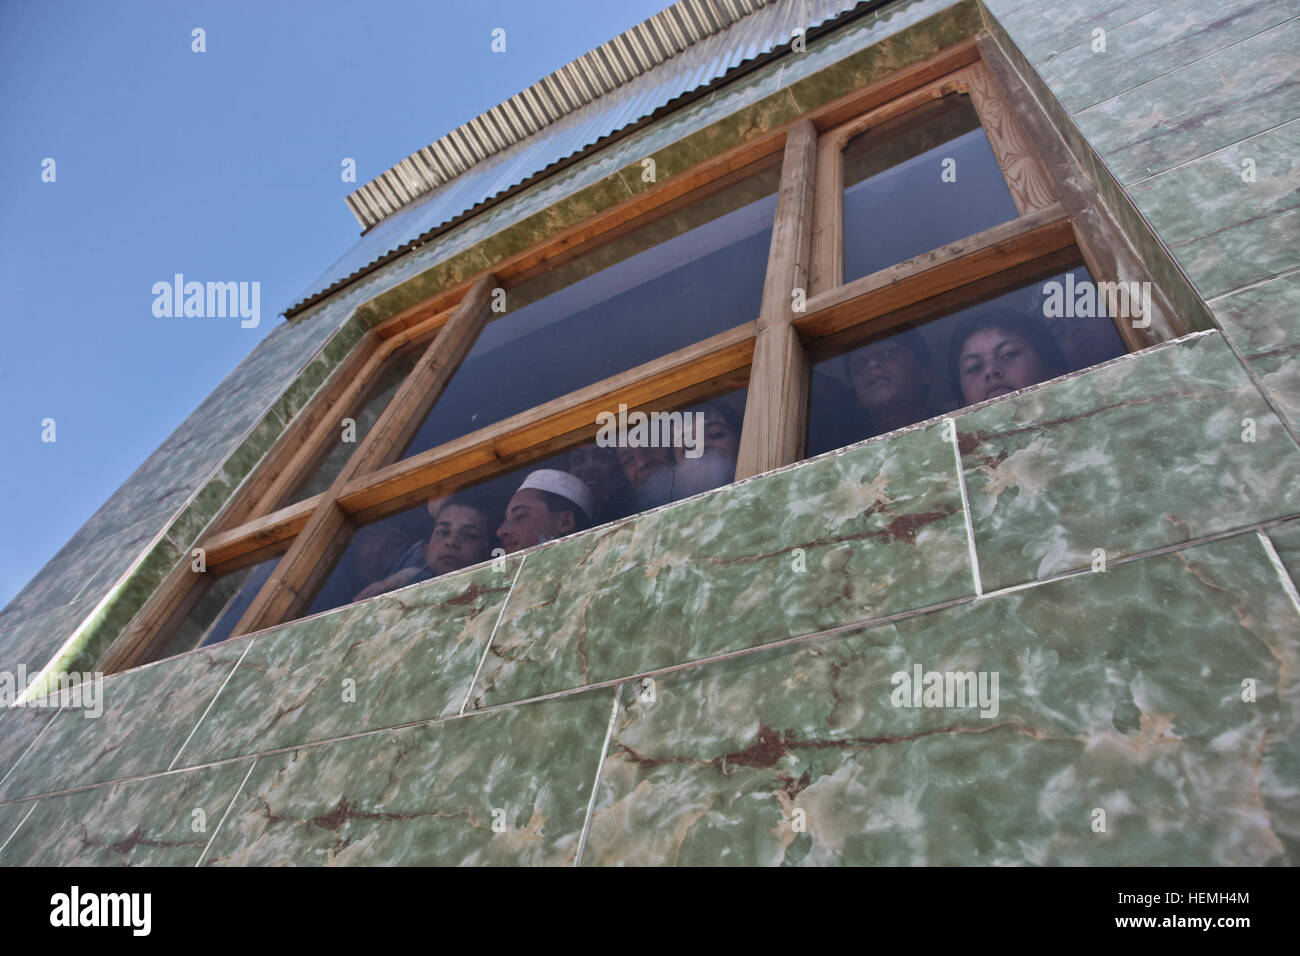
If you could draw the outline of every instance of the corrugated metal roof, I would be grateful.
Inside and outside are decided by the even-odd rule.
[[[465,217],[467,213],[537,178],[556,164],[581,155],[688,94],[704,92],[741,67],[789,44],[797,28],[809,32],[849,13],[883,6],[889,0],[682,0],[547,77],[520,94],[412,155],[346,198],[360,222],[371,226],[359,242],[332,265],[285,314],[294,314]]]

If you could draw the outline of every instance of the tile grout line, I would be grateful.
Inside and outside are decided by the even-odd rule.
[[[1107,36],[1127,26],[1151,15],[1178,1],[1179,0],[1165,0],[1167,1],[1137,16],[1108,28],[1103,28]],[[1082,46],[1089,46],[1093,40],[1089,38],[1058,51],[1054,51],[1039,64],[1030,63],[1035,69],[1041,73],[1040,67],[1044,66]],[[1007,30],[1004,23],[1002,29]],[[1009,36],[1011,31],[1007,31]],[[1153,51],[1148,49],[1148,53]]]
[[[1293,428],[1287,418],[1278,407],[1273,397],[1233,336],[1225,330],[1219,330],[1224,342],[1243,370],[1255,390],[1256,395],[1263,403],[1295,445],[1300,447],[1300,437]],[[1221,322],[1218,316],[1212,316],[1215,322]]]
[[[226,809],[195,864],[194,868],[200,867],[213,842],[242,792],[249,778],[260,758],[254,757],[247,772],[235,794],[231,799]]]
[[[1238,146],[1251,140],[1290,125],[1297,122],[1300,118],[1292,118],[1268,128],[1254,132],[1237,140],[1176,164],[1166,169],[1155,172],[1128,183],[1121,182],[1116,178],[1118,184],[1126,193],[1136,186],[1207,158],[1224,151]]]
[[[514,578],[502,604],[498,617],[488,638],[482,655],[469,685],[466,695],[456,716],[463,716],[475,689],[483,666],[495,640],[495,635],[504,617],[508,604],[528,556],[526,553],[521,559]]]
[[[962,504],[963,514],[967,536],[970,564],[976,600],[983,597],[982,581],[977,554],[971,514],[964,478],[961,453],[959,445],[955,420],[947,417],[945,425],[951,425],[951,442],[954,454],[956,472]]]
[[[975,595],[967,595],[879,617],[858,619],[824,629],[688,661],[640,671],[590,684],[567,688],[528,698],[493,705],[461,715],[426,718],[349,734],[220,759],[179,769],[140,774],[42,793],[26,794],[12,800],[0,800],[0,806],[90,790],[103,786],[138,782],[159,776],[194,772],[235,763],[247,759],[259,759],[361,738],[491,714],[515,708],[603,690],[635,679],[660,676],[773,650],[835,637],[856,630],[870,630],[915,617],[931,614],[974,602]],[[1297,512],[1124,556],[1108,562],[1109,569],[1194,548],[1280,525],[1300,518]],[[997,596],[1093,573],[1090,569],[1076,569],[991,592],[984,597]]]
[[[1288,277],[1300,270],[1300,264],[1285,269],[1277,273],[1218,294],[1211,298],[1204,300],[1208,306],[1219,300],[1241,293],[1280,279]]]
[[[1257,38],[1289,24],[1300,18],[1294,16],[1290,18],[1249,36],[1225,45],[1211,52],[1195,58],[1119,93],[1109,96],[1071,114],[1074,116],[1132,92],[1163,78],[1171,75],[1198,63],[1216,56],[1241,44]]]
[[[1296,611],[1300,615],[1300,595],[1295,582],[1281,560],[1272,541],[1261,531],[1255,531],[1262,546],[1279,577],[1282,585]]]
[[[4,775],[0,779],[0,793],[3,789],[3,785],[9,778],[27,755],[36,745],[56,719],[62,711],[61,707],[52,714],[50,719],[27,747],[23,751]]]
[[[5,849],[23,826],[39,804],[40,800],[34,800],[31,807],[19,822],[15,828],[0,846],[0,855]]]
[[[602,747],[595,774],[578,846],[572,867],[580,866],[586,843],[596,800],[601,776],[617,718],[623,684],[621,681],[616,685],[609,719],[603,741]]]
[[[166,769],[170,771],[174,768],[194,735],[218,699],[227,684],[256,640],[256,639],[247,642],[240,656],[228,673],[205,709]]]

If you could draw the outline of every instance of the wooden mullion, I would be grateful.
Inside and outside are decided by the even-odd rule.
[[[234,629],[232,636],[259,630],[298,616],[305,609],[317,587],[323,582],[346,545],[350,522],[336,501],[342,489],[355,475],[380,467],[401,450],[448,383],[487,320],[490,295],[497,281],[489,272],[480,277],[449,318],[365,438],[316,505],[308,521]]]
[[[806,296],[810,269],[817,133],[811,119],[793,127],[787,140],[765,280],[755,349],[736,470],[736,479],[749,477],[798,460],[803,454],[809,369],[799,338],[792,328],[794,294]]]

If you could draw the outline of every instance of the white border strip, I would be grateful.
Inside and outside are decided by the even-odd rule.
[[[526,553],[521,559],[514,578],[501,606],[500,612],[487,641],[481,657],[457,716],[463,716],[477,685],[481,670],[492,647],[496,634],[525,563],[528,555]]]
[[[1277,552],[1273,543],[1262,531],[1255,531],[1270,561],[1275,569],[1288,596],[1297,613],[1300,614],[1300,593]]]
[[[201,865],[218,833],[242,792],[250,776],[260,759],[255,757],[251,761],[249,769],[231,800],[194,866],[196,868]]]
[[[621,700],[622,682],[615,687],[610,717],[604,738],[601,753],[598,762],[578,847],[572,866],[576,867],[580,865],[585,848],[598,791],[600,780],[616,721]]]
[[[220,696],[225,687],[252,646],[255,641],[247,641],[242,653],[221,684],[167,768],[168,772],[173,770],[190,741]]]
[[[978,599],[983,596],[982,583],[968,498],[964,478],[962,461],[955,420],[951,418],[944,418],[944,424],[951,424],[951,442],[954,454],[956,473],[959,486],[968,540],[968,549],[975,594]]]

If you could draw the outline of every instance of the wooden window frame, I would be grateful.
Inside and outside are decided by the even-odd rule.
[[[625,403],[631,408],[678,406],[748,385],[735,479],[748,478],[803,459],[811,361],[900,325],[941,314],[1083,261],[1097,281],[1150,281],[1147,271],[1080,172],[1059,133],[990,38],[968,39],[734,148],[553,236],[371,328],[200,539],[208,570],[197,582],[188,557],[178,563],[103,657],[99,669],[113,673],[152,659],[216,577],[281,553],[280,561],[230,635],[236,637],[291,621],[304,611],[358,527],[431,497],[503,473],[593,439],[597,412]],[[408,458],[398,458],[456,371],[489,318],[489,296],[496,287],[511,288],[779,161],[781,174],[759,315],[751,321]],[[850,137],[954,92],[970,96],[1020,214],[1018,218],[844,284],[842,150]],[[326,491],[286,506],[277,506],[322,461],[343,410],[356,406],[375,385],[395,351],[428,339],[424,353]],[[1117,328],[1131,351],[1182,333],[1164,296],[1155,285],[1155,305],[1150,329]]]

